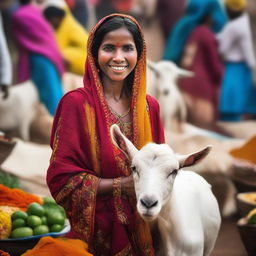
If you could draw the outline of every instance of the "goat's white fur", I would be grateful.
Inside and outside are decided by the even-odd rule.
[[[218,204],[216,199],[211,190],[211,186],[199,175],[191,171],[185,171],[180,168],[192,165],[199,161],[207,155],[210,150],[209,146],[200,151],[186,155],[177,155],[173,151],[167,144],[158,144],[150,143],[144,146],[141,150],[137,150],[133,144],[122,133],[117,125],[111,126],[111,136],[114,144],[120,148],[127,156],[130,160],[132,166],[137,169],[133,172],[137,202],[137,209],[142,218],[151,223],[157,223],[161,238],[160,254],[164,256],[205,256],[209,255],[213,248],[219,231],[221,220]],[[177,175],[175,174],[178,169]]]
[[[34,84],[29,80],[21,84],[13,86],[10,89],[9,97],[6,100],[0,99],[0,129],[6,131],[14,130],[18,130],[20,135],[22,139],[28,141],[29,139],[29,133],[30,125],[36,115],[36,106],[39,101],[38,94]]]
[[[180,68],[175,64],[169,61],[164,61],[154,62],[147,60],[147,93],[156,98],[160,105],[161,113],[161,117],[163,121],[165,129],[170,128],[170,121],[177,117],[181,121],[186,121],[186,105],[184,100],[177,86],[177,82],[179,78],[188,77],[193,76],[193,72],[185,70]]]

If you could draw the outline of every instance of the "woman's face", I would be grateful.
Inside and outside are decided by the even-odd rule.
[[[138,53],[136,47],[132,34],[124,27],[117,29],[110,32],[105,35],[101,44],[98,51],[98,63],[101,70],[102,74],[103,83],[110,82],[110,83],[117,82],[121,82],[125,80],[135,67],[137,62]]]

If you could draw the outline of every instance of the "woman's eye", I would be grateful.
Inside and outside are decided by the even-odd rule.
[[[102,50],[103,48],[103,50],[108,52],[113,50],[114,47],[110,45],[106,45],[104,46],[103,46]]]
[[[124,47],[124,51],[129,52],[129,51],[133,51],[134,50],[134,46],[130,45],[125,45]]]

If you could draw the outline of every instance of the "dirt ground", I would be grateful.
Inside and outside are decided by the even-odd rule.
[[[232,217],[230,218],[224,219],[223,218],[221,227],[218,238],[213,251],[210,256],[247,256],[247,254],[240,237],[238,230],[236,226],[237,219],[236,217]]]

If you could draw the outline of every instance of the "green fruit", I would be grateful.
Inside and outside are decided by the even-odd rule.
[[[33,235],[33,230],[29,227],[22,227],[14,229],[11,233],[11,238],[21,238],[28,237]]]
[[[34,228],[34,235],[41,235],[49,233],[49,227],[45,225],[40,225]]]
[[[59,224],[55,224],[51,226],[50,227],[50,231],[53,232],[59,232],[63,230],[64,226]]]
[[[27,220],[27,224],[28,226],[33,228],[42,224],[42,222],[41,218],[35,215],[32,215],[28,216]]]
[[[48,217],[44,216],[42,218],[41,216],[42,225],[47,225],[48,223],[47,218]]]
[[[22,219],[26,220],[28,216],[28,214],[26,212],[22,211],[18,211],[14,212],[11,216],[12,220],[18,219]]]
[[[43,206],[35,202],[33,203],[32,203],[28,206],[27,211],[28,215],[34,215],[39,216],[41,217],[45,215],[45,210]]]
[[[249,220],[248,219],[248,224],[256,224],[256,214],[252,216],[251,216]]]
[[[47,216],[48,225],[58,224],[63,225],[64,225],[65,219],[65,217],[58,211],[51,211]]]
[[[44,204],[49,203],[55,203],[56,204],[55,200],[51,197],[50,197],[46,196],[48,197],[43,197],[43,202]]]
[[[13,230],[20,227],[25,227],[26,225],[26,221],[24,219],[20,218],[13,220],[12,224],[12,228]]]

